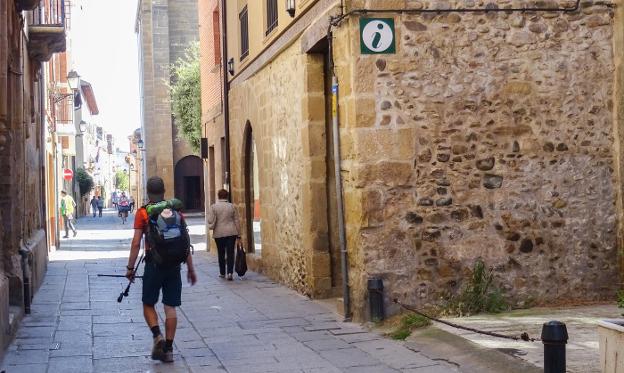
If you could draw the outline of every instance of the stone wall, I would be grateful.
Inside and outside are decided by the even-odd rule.
[[[238,204],[244,227],[247,223],[245,216],[245,169],[245,137],[250,128],[256,143],[259,169],[262,242],[262,255],[248,255],[250,261],[255,268],[305,294],[318,296],[327,291],[331,285],[328,260],[325,180],[325,116],[323,94],[322,59],[312,55],[301,54],[297,44],[292,44],[276,57],[271,63],[248,79],[232,86],[230,94],[231,161],[233,200]]]
[[[494,270],[497,283],[514,306],[612,298],[619,285],[616,206],[617,192],[614,158],[613,107],[614,84],[613,15],[609,2],[584,2],[580,12],[393,14],[397,30],[397,53],[393,55],[364,56],[359,53],[359,21],[353,16],[336,31],[336,59],[341,88],[341,115],[349,253],[355,317],[365,317],[366,277],[377,276],[384,278],[387,299],[397,298],[420,305],[437,303],[442,295],[457,292],[478,257]],[[481,1],[425,2],[407,2],[415,8],[479,6]]]

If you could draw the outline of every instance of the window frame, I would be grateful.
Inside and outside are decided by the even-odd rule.
[[[265,5],[265,15],[266,19],[265,26],[265,36],[269,36],[272,32],[278,28],[279,22],[278,0],[266,0]]]
[[[244,60],[245,58],[249,56],[249,22],[248,7],[249,6],[245,5],[239,14],[239,23],[240,45],[240,61]]]

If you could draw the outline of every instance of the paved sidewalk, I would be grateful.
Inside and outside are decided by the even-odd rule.
[[[488,315],[487,314],[449,320],[469,327],[511,335],[517,335],[527,331],[532,338],[540,338],[543,323],[553,320],[565,322],[568,331],[569,339],[567,346],[567,371],[573,373],[600,373],[600,360],[598,340],[597,321],[606,319],[619,318],[623,311],[614,304],[598,304],[594,305],[564,308],[536,308],[524,310],[517,310],[500,314]],[[541,369],[544,365],[543,346],[541,342],[523,342],[504,340],[457,329],[441,324],[435,325],[447,332],[465,339],[483,347],[503,352],[521,359]]]
[[[130,224],[124,225],[109,211],[104,218],[81,218],[78,224],[79,233],[75,239],[64,240],[62,249],[52,254],[44,284],[35,296],[31,314],[25,317],[16,337],[0,365],[6,373],[69,372],[233,372],[242,373],[265,372],[356,372],[360,373],[409,372],[445,373],[458,371],[452,366],[405,348],[402,344],[387,340],[354,324],[337,321],[336,316],[318,304],[255,273],[249,273],[244,280],[229,282],[219,279],[216,260],[204,251],[202,219],[192,219],[192,238],[198,242],[194,258],[199,275],[198,285],[191,287],[184,283],[183,304],[178,313],[179,327],[175,343],[175,364],[165,364],[150,360],[151,334],[144,323],[140,300],[140,281],[131,288],[129,297],[120,304],[115,300],[125,286],[123,279],[97,277],[97,274],[123,274],[132,233]]]

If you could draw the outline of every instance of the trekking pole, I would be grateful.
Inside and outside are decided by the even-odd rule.
[[[119,278],[126,278],[126,276],[125,275],[121,275],[105,274],[99,274],[96,276],[100,277],[104,277]],[[138,279],[136,278],[140,279],[144,277],[142,276],[136,276],[133,278]]]
[[[117,299],[117,303],[121,303],[124,297],[126,297],[129,295],[129,291],[139,267],[144,258],[144,252],[140,257],[139,261],[134,269],[132,273],[133,275],[132,279],[130,280],[126,288],[123,292],[122,291]]]

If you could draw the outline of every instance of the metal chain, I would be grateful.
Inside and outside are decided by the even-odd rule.
[[[538,342],[542,340],[539,338],[530,338],[528,333],[526,332],[521,333],[520,336],[515,336],[505,335],[493,332],[490,332],[464,326],[447,321],[436,318],[426,314],[418,310],[411,306],[403,304],[398,300],[394,298],[394,303],[407,310],[415,313],[419,315],[427,318],[433,321],[441,323],[455,328],[473,332],[479,334],[517,341]]]

